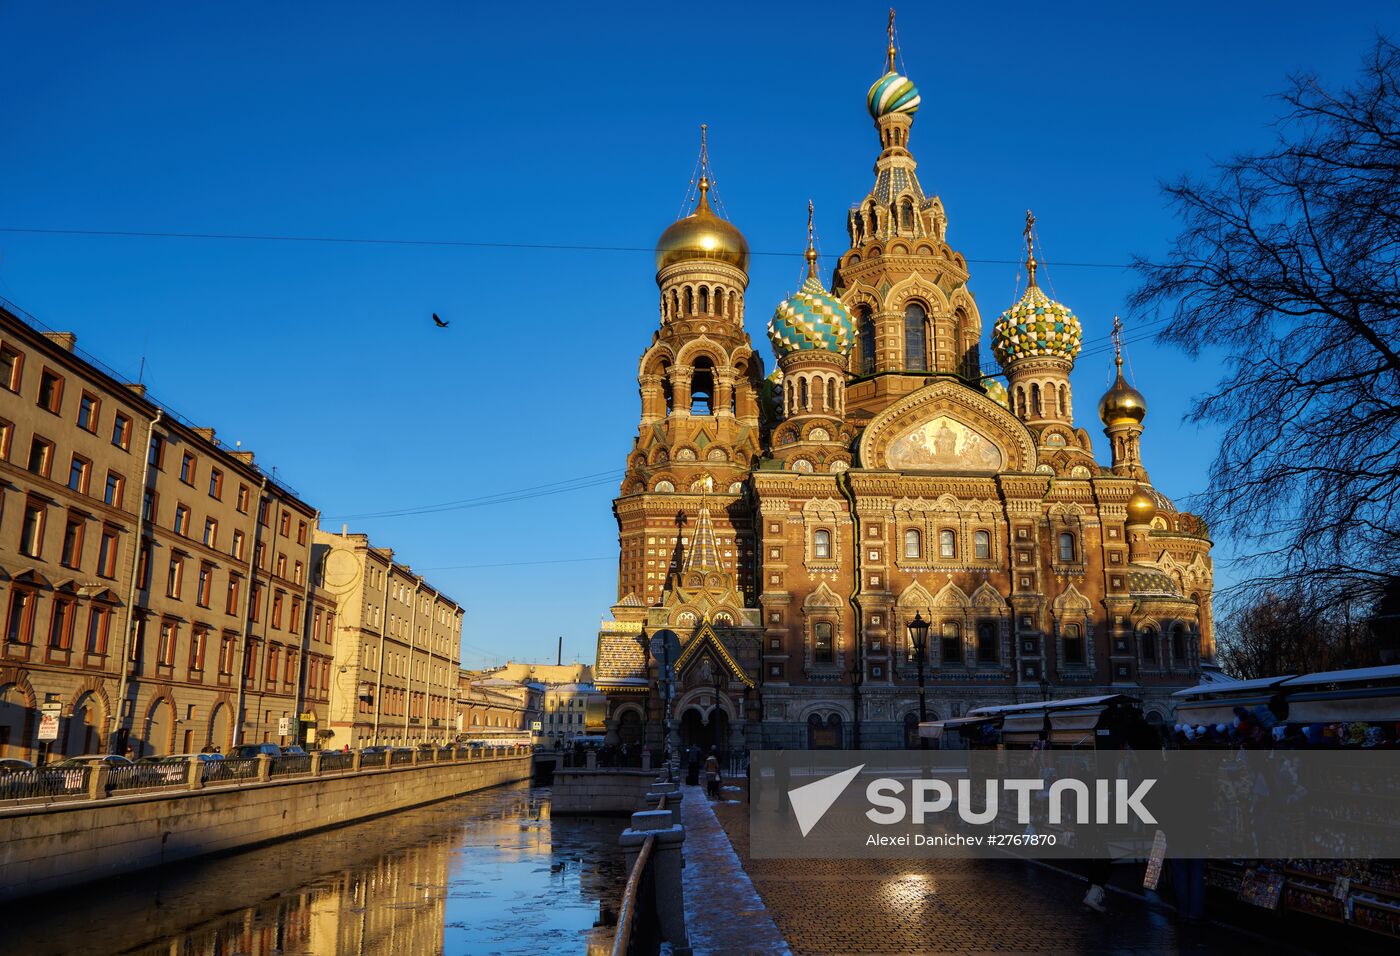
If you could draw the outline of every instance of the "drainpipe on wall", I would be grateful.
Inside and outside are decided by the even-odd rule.
[[[156,426],[163,418],[163,409],[158,408],[149,426],[140,486],[140,497],[138,504],[136,532],[120,661],[120,675],[116,706],[117,714],[110,718],[113,730],[124,739],[130,732],[126,724],[126,701],[131,665],[129,660],[136,618],[136,598],[144,537],[148,521],[145,511],[145,498],[150,472],[150,450]],[[110,733],[107,747],[110,751],[113,745]],[[154,524],[154,516],[150,516],[149,523]],[[134,701],[131,710],[134,718],[135,709]]]

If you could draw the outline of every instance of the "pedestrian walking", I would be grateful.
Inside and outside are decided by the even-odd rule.
[[[716,749],[712,747],[704,765],[704,770],[706,778],[708,796],[712,799],[718,799],[720,795],[720,765]]]

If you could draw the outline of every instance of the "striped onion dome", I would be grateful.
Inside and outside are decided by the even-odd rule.
[[[867,105],[871,116],[876,119],[891,113],[903,113],[912,115],[918,110],[921,99],[918,90],[909,79],[891,70],[875,82],[868,92]]]
[[[846,355],[854,338],[854,324],[844,306],[834,297],[829,294],[815,275],[809,275],[800,290],[779,305],[768,325],[768,336],[778,357],[798,351],[826,351]]]
[[[992,346],[994,354],[1003,368],[1020,359],[1045,356],[1059,357],[1073,361],[1079,353],[1082,340],[1082,329],[1079,321],[1067,307],[1051,299],[1036,285],[1032,274],[1031,283],[1019,301],[997,319],[992,330]]]

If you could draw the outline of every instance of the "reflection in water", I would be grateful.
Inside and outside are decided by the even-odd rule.
[[[444,953],[575,953],[610,943],[611,929],[594,927],[601,914],[615,913],[624,878],[622,856],[616,842],[626,819],[549,818],[548,790],[531,790],[521,783],[242,853],[67,892],[0,911],[4,952],[74,956],[130,952],[142,956],[414,956]]]

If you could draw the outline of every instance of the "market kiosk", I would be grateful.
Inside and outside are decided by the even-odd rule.
[[[1384,666],[1202,685],[1177,693],[1176,734],[1181,746],[1212,748],[1240,747],[1237,708],[1243,708],[1249,718],[1269,728],[1267,747],[1354,751],[1361,761],[1369,751],[1400,747],[1400,666]],[[1363,860],[1290,859],[1284,860],[1211,860],[1206,865],[1207,884],[1216,893],[1283,914],[1299,913],[1349,924],[1389,937],[1400,938],[1400,860]],[[1374,818],[1362,822],[1377,826],[1400,826],[1399,793],[1376,799]],[[1346,779],[1328,780],[1324,785],[1345,789]]]
[[[926,722],[919,724],[920,736],[939,741],[943,748],[956,749],[964,747],[1010,749],[1043,746],[1060,749],[1096,749],[1101,742],[1113,737],[1115,731],[1129,709],[1135,712],[1141,700],[1124,694],[1115,694],[1020,704],[986,706],[973,709],[963,718]]]

